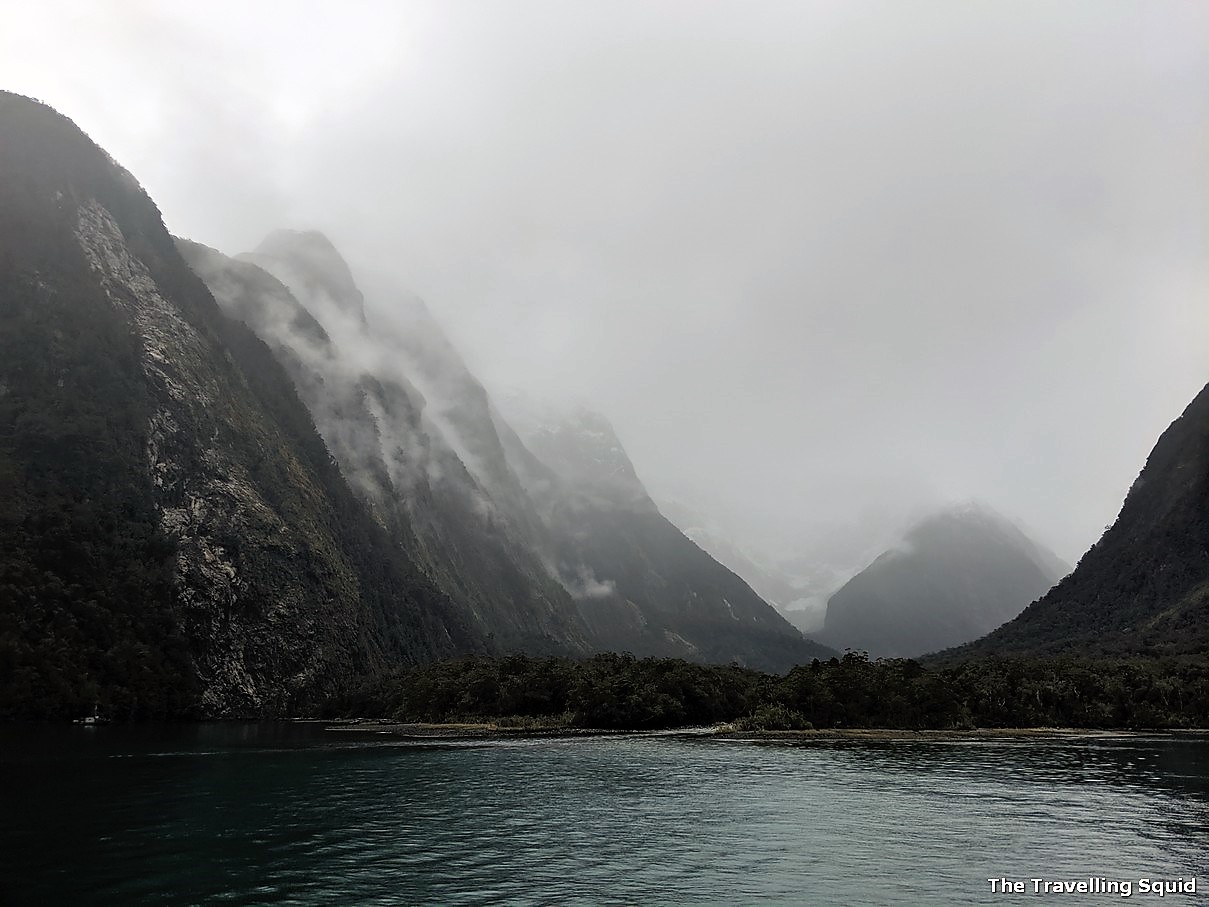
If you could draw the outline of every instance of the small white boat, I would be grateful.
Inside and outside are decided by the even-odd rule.
[[[109,719],[99,716],[99,706],[94,706],[94,711],[93,715],[80,718],[74,719],[73,723],[89,726],[94,726],[107,723]]]

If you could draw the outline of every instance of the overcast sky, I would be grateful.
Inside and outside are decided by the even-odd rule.
[[[1050,2],[728,3],[585,0],[405,3],[1,2],[0,86],[43,99],[71,117],[143,182],[174,232],[236,254],[277,226],[323,229],[356,266],[387,271],[425,298],[485,383],[589,400],[611,418],[655,497],[697,488],[737,511],[750,529],[795,542],[824,527],[951,498],[980,498],[1021,519],[1072,562],[1109,524],[1156,438],[1209,378],[1209,3]]]

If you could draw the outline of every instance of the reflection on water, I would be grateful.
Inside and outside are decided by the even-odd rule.
[[[314,724],[278,723],[138,727],[0,727],[0,869],[5,880],[2,903],[524,903],[987,903],[989,878],[1199,878],[1197,898],[1169,896],[1167,903],[1208,901],[1209,741],[1155,737],[1117,740],[910,742],[780,745],[667,738],[606,738],[431,744],[326,732]]]

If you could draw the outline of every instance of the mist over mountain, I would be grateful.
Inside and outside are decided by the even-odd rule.
[[[857,512],[884,511],[890,498],[924,510],[973,496],[1021,517],[1051,549],[1073,564],[1114,518],[1154,439],[1203,385],[1209,345],[1204,243],[1209,7],[1198,3],[1044,4],[916,9],[910,4],[703,4],[687,32],[679,16],[644,3],[476,5],[371,2],[355,17],[339,6],[304,2],[295,16],[251,4],[84,4],[47,0],[15,8],[0,33],[0,84],[52,102],[136,174],[164,210],[171,231],[230,253],[255,249],[275,227],[320,227],[349,263],[373,320],[403,298],[377,292],[370,276],[384,273],[422,296],[485,387],[520,387],[537,397],[580,397],[611,418],[657,504],[674,497],[712,517],[680,483],[718,491],[741,519],[724,533],[760,565],[793,558],[847,572],[848,560],[818,552]],[[868,549],[861,569],[906,528]]]
[[[345,679],[405,664],[476,652],[574,654],[611,649],[782,668],[828,651],[807,641],[743,583],[660,517],[606,421],[587,412],[547,436],[530,432],[531,451],[501,416],[421,302],[404,294],[388,302],[392,317],[377,321],[342,256],[317,232],[275,231],[252,253],[234,258],[168,234],[153,203],[131,177],[66,119],[37,101],[0,93],[0,590],[0,714],[71,714],[102,705],[111,715],[280,714],[326,696]]]
[[[0,92],[0,551],[0,712],[9,715],[76,715],[99,703],[114,715],[278,714],[330,692],[342,677],[402,661],[426,660],[485,648],[453,603],[407,560],[393,556],[391,541],[360,505],[331,459],[287,373],[251,329],[224,316],[203,284],[183,262],[154,205],[133,178],[61,115],[29,99]],[[288,312],[305,329],[315,330],[298,312]]]
[[[582,406],[563,408],[515,394],[501,396],[499,420],[509,456],[549,527],[559,569],[581,603],[581,612],[606,648],[628,648],[655,655],[687,655],[701,660],[779,663],[831,656],[835,652],[808,640],[738,576],[708,555],[662,515],[647,493],[614,430],[604,417]]]
[[[819,637],[837,648],[867,651],[873,657],[914,657],[972,640],[1012,619],[1068,572],[1070,567],[1008,520],[985,505],[967,504],[937,512],[913,526],[896,546],[885,552],[833,594],[828,602],[824,627]]]
[[[14,0],[0,22],[0,818],[0,905],[292,903],[325,904],[991,904],[1020,897],[1100,903],[1149,894],[1193,905],[1209,871],[1209,5],[1209,1],[463,0],[241,2]]]
[[[948,659],[997,654],[1204,654],[1209,646],[1209,389],[1207,385],[1159,438],[1125,500],[1116,520],[1084,555],[1070,575],[1011,622],[971,644],[942,655]]]
[[[749,583],[756,592],[790,619],[790,613],[803,597],[803,590],[795,585],[795,578],[782,571],[778,564],[756,559],[760,556],[734,540],[722,527],[711,521],[708,517],[679,500],[663,498],[658,506],[671,522],[696,544]]]
[[[763,598],[773,604],[792,624],[810,637],[822,630],[829,597],[933,508],[922,508],[891,489],[875,508],[855,509],[842,521],[819,523],[806,507],[795,521],[765,521],[745,515],[742,507],[728,502],[714,490],[704,489],[682,482],[657,499],[661,511],[702,549],[747,581]]]
[[[409,356],[410,339],[366,320],[362,296],[341,256],[321,234],[281,232],[271,235],[257,252],[238,261],[196,244],[180,242],[182,252],[228,314],[242,318],[268,342],[293,377],[319,431],[342,470],[405,555],[466,611],[477,631],[504,651],[571,652],[587,650],[588,640],[571,601],[531,548],[537,524],[489,426],[485,393],[467,372],[432,367],[435,356]],[[271,269],[291,286],[268,273]]]
[[[663,521],[606,419],[584,408],[567,414],[501,397],[504,418],[420,301],[410,296],[377,303],[394,317],[380,320],[366,314],[366,300],[338,252],[320,234],[277,231],[253,252],[233,259],[182,240],[181,250],[229,314],[247,319],[287,364],[337,461],[405,551],[454,601],[464,603],[475,626],[501,650],[574,651],[609,649],[776,666],[828,652],[805,641],[768,606]],[[720,584],[727,592],[720,604],[714,587]]]
[[[809,627],[822,593],[893,520],[867,521],[860,511],[815,544],[745,537],[709,513],[656,504],[610,421],[588,406],[564,407],[516,394],[490,395],[421,300],[386,283],[366,291],[336,246],[318,231],[274,231],[249,253],[233,256],[167,234],[156,207],[134,179],[69,121],[37,101],[0,93],[0,631],[0,714],[33,716],[79,712],[97,703],[128,716],[281,714],[326,697],[348,678],[462,654],[631,652],[780,670],[835,651],[806,638],[768,600]],[[1011,619],[1066,571],[1058,559],[987,508],[951,509],[923,521],[829,598],[825,641],[879,655],[916,655],[967,641],[1012,621],[961,652],[1203,652],[1206,561],[1205,497],[1209,403],[1203,391],[1161,438],[1114,524],[1070,577],[1015,620]]]

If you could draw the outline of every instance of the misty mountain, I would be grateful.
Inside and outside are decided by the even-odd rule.
[[[789,562],[737,540],[735,534],[678,498],[662,498],[658,505],[661,512],[699,547],[748,583],[755,592],[775,607],[790,624],[809,637],[815,637],[822,630],[827,598],[857,571],[841,571],[817,559],[804,557],[798,562]]]
[[[1209,389],[1207,385],[1160,437],[1129,492],[1115,522],[1083,557],[1070,575],[1011,622],[970,645],[943,654],[946,659],[993,654],[1204,654],[1209,643]]]
[[[181,253],[208,285],[224,311],[245,321],[269,346],[290,373],[323,438],[342,471],[405,558],[414,563],[464,611],[475,630],[500,650],[554,653],[583,652],[589,648],[588,635],[572,601],[535,552],[539,522],[506,460],[491,422],[485,391],[431,331],[399,330],[367,320],[363,297],[340,254],[322,234],[280,231],[268,237],[255,252],[235,260],[198,244],[180,241]]]
[[[332,460],[288,374],[252,330],[223,314],[207,289],[183,261],[152,202],[134,180],[67,119],[37,102],[0,92],[0,714],[65,715],[101,706],[112,715],[274,714],[324,695],[348,675],[485,648],[454,603],[408,560],[395,556],[391,538],[360,504]],[[319,333],[301,312],[290,311],[303,330]]]
[[[750,584],[753,589],[807,636],[816,637],[822,630],[829,598],[934,508],[909,499],[914,496],[885,494],[876,508],[851,507],[843,520],[817,521],[807,508],[792,520],[779,520],[771,524],[744,513],[743,508],[712,489],[699,487],[685,480],[661,489],[656,500],[661,511],[695,543]]]
[[[554,437],[531,436],[537,455],[522,443],[418,299],[378,300],[391,317],[377,319],[340,254],[322,234],[279,231],[238,259],[171,236],[140,185],[67,120],[38,102],[3,93],[0,103],[0,501],[0,713],[71,715],[100,704],[110,714],[279,714],[324,697],[351,676],[462,653],[519,651],[566,654],[612,649],[781,668],[826,651],[806,641],[740,580],[708,557],[658,514],[606,422],[593,415]]]
[[[873,657],[915,657],[975,639],[1013,618],[1069,571],[1069,567],[1049,551],[1025,535],[1018,527],[986,506],[970,504],[944,510],[915,524],[895,547],[885,552],[830,597],[821,639],[838,648],[867,651]]]
[[[511,418],[505,420],[421,302],[398,291],[376,306],[382,318],[366,314],[365,298],[336,249],[320,234],[277,231],[254,252],[232,259],[197,244],[180,241],[181,251],[230,315],[246,320],[287,366],[340,468],[404,551],[452,600],[465,606],[473,625],[500,649],[548,652],[611,649],[776,667],[821,654],[746,588],[734,588],[735,579],[662,520],[606,420],[584,409],[565,419],[535,423],[529,411],[504,401]],[[725,588],[743,616],[721,619],[717,587]]]
[[[795,584],[796,577],[790,577],[775,564],[767,562],[738,542],[726,531],[713,523],[705,516],[680,500],[663,498],[658,503],[660,511],[690,539],[717,560],[743,578],[762,597],[792,621],[792,605],[803,597],[803,593]]]
[[[648,494],[610,423],[602,416],[581,406],[562,409],[514,394],[501,397],[497,417],[511,462],[532,496],[550,532],[555,560],[580,604],[581,613],[605,648],[629,648],[641,654],[686,656],[700,660],[778,665],[834,655],[832,651],[807,639],[742,580],[696,545],[662,515]]]

